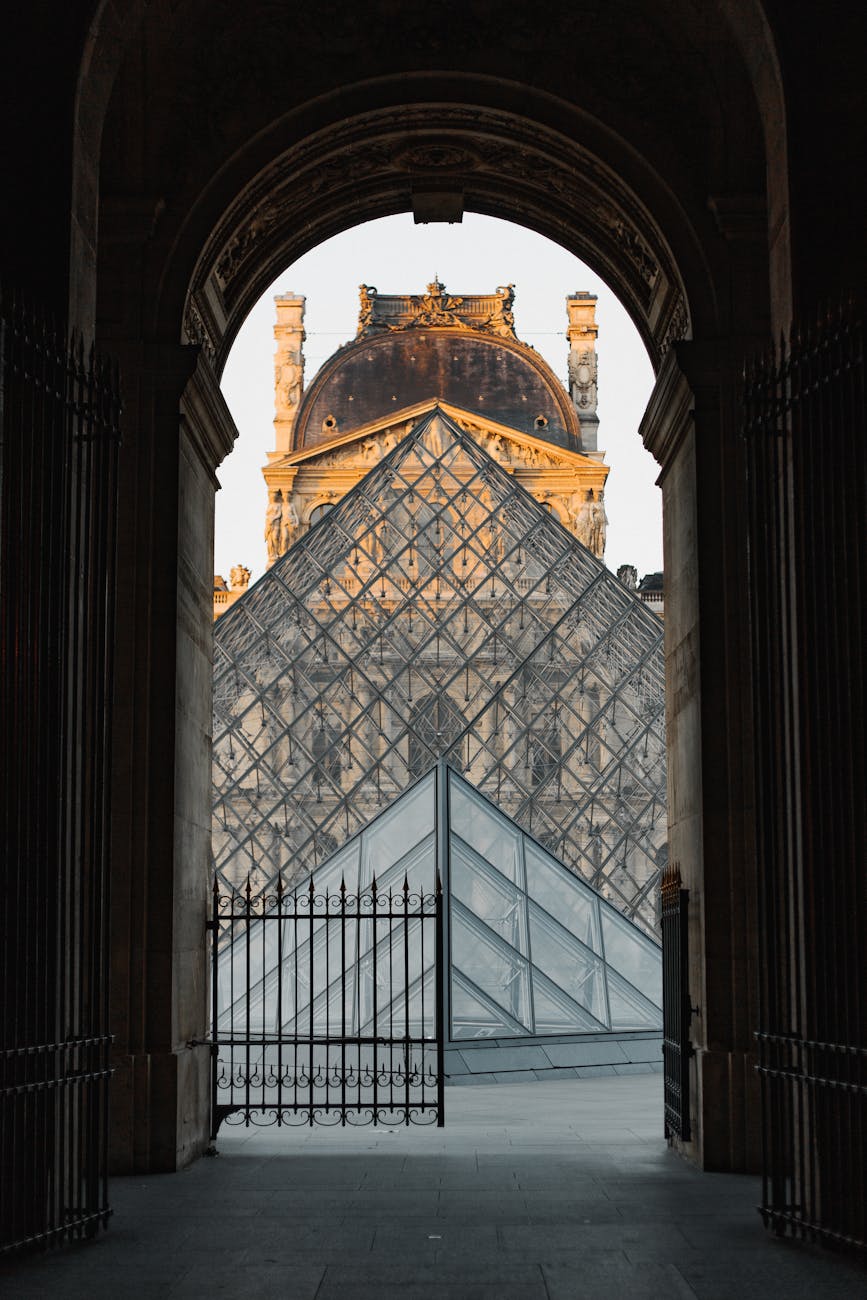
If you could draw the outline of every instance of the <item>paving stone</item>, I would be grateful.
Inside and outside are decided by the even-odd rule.
[[[580,1300],[669,1300],[853,1300],[867,1297],[867,1273],[840,1256],[768,1237],[754,1209],[759,1190],[755,1178],[701,1174],[668,1150],[661,1136],[661,1080],[654,1074],[600,1077],[449,1090],[447,1127],[352,1130],[226,1130],[220,1134],[221,1159],[200,1162],[181,1175],[112,1180],[115,1219],[98,1241],[0,1267],[0,1294],[18,1300],[76,1300],[243,1296],[303,1300],[389,1299]]]
[[[474,1052],[463,1049],[462,1055],[472,1073],[496,1073],[511,1070],[525,1070],[545,1069],[549,1062],[545,1052],[540,1046],[527,1046],[501,1047],[481,1049]]]

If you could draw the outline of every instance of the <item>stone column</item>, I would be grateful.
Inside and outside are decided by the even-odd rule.
[[[120,467],[117,637],[113,747],[112,910],[112,1028],[115,1035],[111,1159],[115,1172],[156,1172],[176,1169],[202,1153],[209,1139],[209,1048],[196,1044],[208,1037],[208,970],[205,926],[209,897],[211,751],[213,516],[216,466],[231,447],[237,433],[210,366],[197,345],[112,344],[121,364],[126,405]]]
[[[670,859],[680,867],[689,898],[690,998],[694,1011],[689,1035],[696,1051],[691,1064],[692,1141],[683,1145],[686,1154],[705,1169],[744,1171],[757,1169],[760,1155],[758,1099],[753,1033],[757,1025],[757,921],[753,804],[750,667],[742,452],[737,432],[736,381],[722,348],[715,343],[676,343],[664,359],[640,430],[645,444],[660,463],[664,529],[666,695]]]
[[[287,294],[275,296],[277,320],[273,330],[276,346],[274,359],[275,397],[274,429],[275,433],[275,452],[282,454],[291,451],[294,425],[304,386],[304,367],[303,346],[305,335],[303,324],[306,298],[300,295]]]
[[[595,320],[596,296],[582,290],[566,298],[568,321],[567,335],[569,342],[568,373],[570,395],[578,413],[581,430],[581,451],[586,452],[596,451],[598,443],[597,390],[597,358],[595,348],[598,329]]]

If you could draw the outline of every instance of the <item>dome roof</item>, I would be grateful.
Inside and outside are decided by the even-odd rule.
[[[577,413],[566,391],[546,362],[527,344],[467,329],[429,327],[399,330],[356,340],[340,349],[321,368],[302,398],[295,424],[293,450],[319,445],[394,411],[434,397],[574,451],[581,451],[580,431]]]

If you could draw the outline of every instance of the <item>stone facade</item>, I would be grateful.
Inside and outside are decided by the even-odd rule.
[[[422,295],[381,295],[373,286],[361,285],[357,337],[326,362],[313,384],[303,391],[304,298],[293,294],[276,298],[275,353],[275,447],[263,471],[268,490],[265,525],[269,567],[401,440],[426,412],[437,404],[598,558],[604,555],[606,528],[604,489],[608,469],[596,445],[595,296],[583,293],[568,298],[570,395],[535,351],[516,338],[513,312],[514,286],[502,286],[489,295],[451,295],[436,278]],[[411,340],[410,349],[381,357],[369,345],[405,333]],[[365,419],[346,428],[355,411]],[[418,366],[428,368],[419,379]]]

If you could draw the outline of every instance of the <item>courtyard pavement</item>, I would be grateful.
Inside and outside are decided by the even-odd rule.
[[[661,1076],[630,1075],[543,1083],[449,1088],[446,1129],[222,1129],[218,1158],[201,1160],[180,1175],[114,1179],[112,1226],[96,1241],[19,1262],[0,1271],[0,1294],[20,1300],[119,1297],[235,1297],[289,1300],[564,1300],[729,1299],[846,1300],[867,1298],[867,1268],[845,1256],[768,1236],[757,1214],[758,1182],[752,1177],[700,1174],[667,1148],[661,1136]]]

